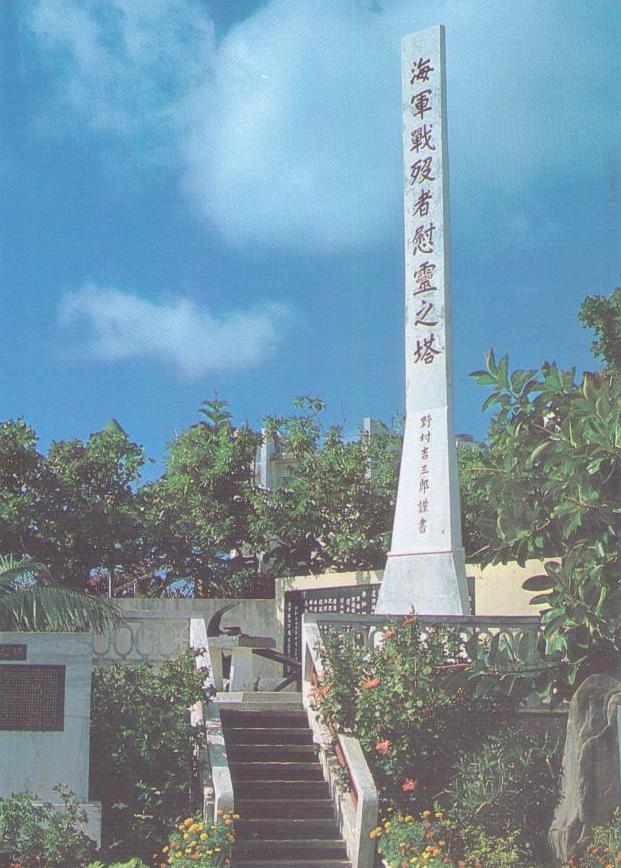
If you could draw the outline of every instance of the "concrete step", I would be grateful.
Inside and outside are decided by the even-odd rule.
[[[317,762],[253,762],[249,761],[239,762],[234,761],[229,763],[230,770],[233,782],[245,780],[256,781],[271,781],[275,780],[292,781],[304,781],[308,780],[319,781],[324,781],[321,765]]]
[[[312,744],[313,739],[311,729],[299,727],[241,727],[228,727],[226,735],[227,745],[268,744]]]
[[[340,833],[334,819],[320,818],[288,818],[241,818],[235,822],[236,841],[241,843],[245,841],[258,839],[289,840],[297,839],[336,840],[340,839]]]
[[[219,710],[223,724],[228,729],[246,728],[250,727],[259,728],[308,728],[308,719],[304,710],[284,709],[273,712],[262,710],[248,710],[230,709],[220,706]]]
[[[235,841],[233,852],[234,861],[240,858],[252,858],[266,861],[278,859],[298,860],[303,859],[309,860],[338,859],[347,859],[345,846],[341,839],[272,839],[267,838],[248,841]]]
[[[228,691],[217,694],[216,701],[222,705],[232,705],[236,706],[243,705],[244,707],[258,705],[264,708],[271,709],[287,705],[302,706],[302,694],[298,691],[263,691],[236,691],[232,692]]]
[[[282,859],[258,860],[251,857],[247,858],[235,859],[233,862],[233,868],[351,868],[350,862],[345,859],[316,859],[310,860],[296,858],[294,862],[287,859]]]
[[[233,750],[233,757],[236,762],[258,761],[275,762],[304,762],[313,763],[317,761],[317,750],[313,744],[304,745],[296,744],[275,745],[271,744],[254,744],[250,745],[236,745]]]
[[[257,799],[235,798],[235,808],[241,818],[295,818],[299,819],[312,818],[334,819],[334,813],[333,804],[329,798],[304,798],[276,799]],[[304,792],[306,796],[306,788]]]
[[[290,800],[327,798],[331,797],[328,783],[323,780],[290,781],[280,780],[259,781],[243,780],[234,787],[236,800],[253,799],[276,800]]]

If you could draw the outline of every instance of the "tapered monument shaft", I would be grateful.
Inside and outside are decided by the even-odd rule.
[[[404,37],[402,44],[405,259],[406,420],[392,541],[376,609],[379,613],[463,614],[469,611],[461,530],[456,450],[453,423],[448,171],[446,125],[444,28],[439,26]]]

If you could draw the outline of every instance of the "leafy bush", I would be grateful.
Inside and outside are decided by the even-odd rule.
[[[457,864],[462,868],[508,868],[513,865],[517,868],[531,868],[534,864],[530,851],[521,839],[517,831],[513,831],[503,835],[491,835],[476,827],[462,827],[459,831],[460,844],[463,858],[459,859]]]
[[[449,681],[464,666],[465,648],[457,630],[441,626],[423,626],[412,616],[386,628],[376,649],[370,652],[357,645],[355,634],[333,632],[325,638],[325,673],[323,681],[315,689],[315,703],[327,723],[343,732],[352,732],[359,740],[378,786],[384,797],[407,810],[429,807],[449,782],[460,753],[475,749],[484,737],[503,725],[507,715],[515,706],[505,698],[476,698],[467,682],[454,691]]]
[[[198,865],[207,868],[221,868],[230,864],[232,847],[234,841],[233,822],[237,815],[224,813],[214,822],[207,827],[199,817],[188,817],[179,824],[176,832],[172,834],[168,843],[163,849],[159,864],[161,868],[167,868],[167,864],[173,864],[179,868],[194,868]]]
[[[558,795],[560,772],[560,746],[558,741],[546,736],[530,734],[509,729],[501,735],[492,736],[481,744],[476,750],[465,755],[457,762],[455,775],[444,796],[449,817],[460,827],[475,826],[486,836],[509,836],[516,830],[520,830],[522,843],[540,859],[548,857],[547,832],[551,822]]]
[[[28,793],[14,794],[0,801],[0,851],[11,859],[14,868],[65,868],[69,865],[78,868],[85,865],[93,855],[94,843],[81,831],[87,818],[75,798],[66,788],[59,786],[55,788],[65,806],[63,811],[56,810],[49,803],[35,804],[36,797]]]
[[[93,684],[91,751],[91,785],[93,797],[102,802],[103,812],[104,844],[111,852],[125,856],[139,854],[145,857],[165,839],[167,829],[190,808],[192,783],[196,773],[193,752],[202,732],[190,725],[188,708],[204,696],[203,685],[206,673],[195,670],[195,653],[188,651],[177,659],[164,662],[158,673],[147,665],[131,666],[121,664],[94,672]]]

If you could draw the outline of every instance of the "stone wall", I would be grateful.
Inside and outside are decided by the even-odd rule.
[[[93,656],[95,665],[110,665],[116,662],[149,662],[155,665],[170,657],[177,656],[190,646],[190,619],[202,617],[207,623],[217,610],[233,601],[229,599],[188,599],[142,598],[138,597],[116,600],[126,620],[125,624],[114,630],[110,630],[94,637]],[[275,616],[274,599],[241,599],[236,607],[225,614],[221,626],[239,625],[243,632],[257,636],[267,636],[276,640],[278,650],[282,649],[282,633]],[[256,657],[254,666],[258,677],[275,677],[281,675],[281,667],[273,662]]]

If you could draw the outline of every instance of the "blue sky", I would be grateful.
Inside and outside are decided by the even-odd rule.
[[[0,145],[0,310],[2,318],[0,418],[25,416],[47,445],[51,439],[88,436],[113,416],[157,459],[171,436],[195,420],[198,403],[216,394],[230,402],[236,418],[258,424],[263,415],[288,412],[293,395],[316,394],[328,401],[328,418],[353,432],[365,414],[389,421],[403,410],[403,280],[400,115],[400,35],[438,23],[446,24],[452,229],[456,428],[481,438],[487,425],[479,410],[485,395],[468,377],[491,345],[518,366],[533,366],[546,359],[593,369],[589,334],[575,320],[584,295],[611,292],[621,273],[619,174],[621,131],[621,5],[615,0],[392,0],[273,0],[263,3],[223,0],[28,0],[0,4],[2,130]]]

